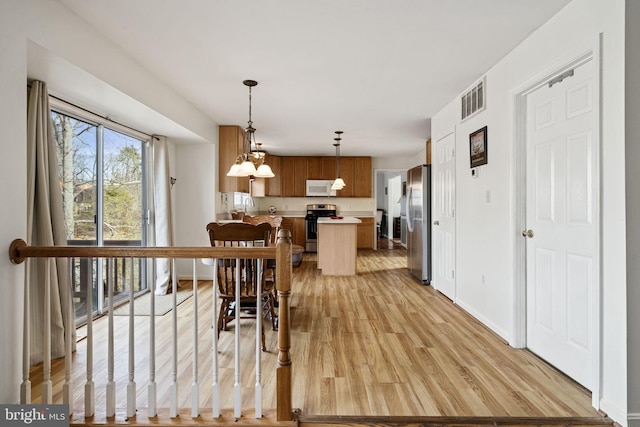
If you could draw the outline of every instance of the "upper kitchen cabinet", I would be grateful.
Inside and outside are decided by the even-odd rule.
[[[272,178],[261,178],[266,180],[266,190],[267,196],[281,196],[282,169],[281,166],[281,157],[275,156],[267,155],[266,159],[268,164],[271,168],[275,176]]]
[[[336,176],[336,159],[333,157],[322,157],[322,179],[331,180],[335,180]]]
[[[221,125],[219,128],[218,153],[219,159],[218,163],[219,177],[219,192],[249,192],[249,179],[245,177],[240,178],[234,177],[229,177],[226,175],[229,169],[234,163],[238,155],[240,155],[244,152],[245,138],[245,133],[243,129],[238,126],[226,125]]]
[[[342,157],[340,160],[340,174],[345,182],[345,187],[337,192],[338,197],[347,197],[372,198],[372,162],[371,157]]]
[[[280,164],[274,163],[270,164],[276,176],[280,175],[280,194],[271,193],[269,189],[269,196],[294,197],[305,197],[307,179],[317,179],[332,180],[336,179],[336,158],[327,156],[321,157],[289,156],[279,157]],[[337,191],[337,197],[351,197],[372,198],[372,162],[371,157],[340,157],[340,174],[346,184],[345,189]],[[267,179],[267,186],[276,185],[275,178]],[[280,173],[276,172],[275,166],[280,168]],[[270,156],[268,159],[274,158]]]
[[[281,157],[281,196],[284,197],[293,197],[295,192],[294,177],[295,176],[294,159],[293,157]]]
[[[307,175],[306,179],[323,180],[332,180],[336,179],[336,161],[335,157],[321,156],[323,157],[307,157]]]
[[[354,197],[354,157],[341,157],[339,165],[340,172],[340,176],[344,181],[346,185],[343,189],[337,191],[337,197]]]
[[[306,192],[307,166],[307,157],[297,156],[294,159],[294,197],[304,197]]]
[[[354,182],[354,192],[353,197],[372,198],[372,161],[371,157],[354,157],[354,173],[355,177]]]
[[[307,160],[307,170],[306,179],[318,180],[323,179],[323,157],[308,157]]]
[[[304,197],[306,189],[307,169],[307,158],[302,156],[288,156],[284,157],[281,157],[281,197]]]

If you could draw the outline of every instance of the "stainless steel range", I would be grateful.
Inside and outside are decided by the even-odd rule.
[[[320,217],[326,217],[335,216],[337,211],[336,209],[336,205],[332,204],[313,204],[308,206],[307,204],[305,220],[305,252],[317,252],[317,219]]]

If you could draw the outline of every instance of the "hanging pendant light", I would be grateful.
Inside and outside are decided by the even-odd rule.
[[[275,176],[270,167],[265,162],[266,152],[260,150],[260,144],[255,143],[255,129],[252,120],[252,88],[258,84],[256,80],[244,80],[243,84],[249,88],[249,118],[247,127],[245,128],[246,140],[246,152],[238,156],[235,162],[228,171],[227,176],[236,177],[240,177],[271,178]],[[258,147],[257,151],[251,150],[254,144]]]
[[[340,143],[341,139],[340,135],[344,132],[342,131],[334,131],[337,135],[337,137],[333,139],[336,141],[333,145],[336,147],[336,174],[337,178],[334,181],[331,187],[331,190],[342,190],[346,185],[344,181],[340,176]]]
[[[263,162],[258,167],[255,176],[261,178],[271,178],[275,176],[270,166],[264,163],[266,156],[266,152],[261,150],[261,143],[256,143],[257,150],[253,153],[255,160]]]

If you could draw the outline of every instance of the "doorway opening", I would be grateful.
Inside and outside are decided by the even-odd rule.
[[[398,169],[381,169],[375,171],[375,199],[377,216],[376,220],[379,230],[376,241],[376,249],[381,246],[388,247],[406,247],[406,234],[404,231],[406,227],[405,198],[403,187],[406,181],[406,170]]]

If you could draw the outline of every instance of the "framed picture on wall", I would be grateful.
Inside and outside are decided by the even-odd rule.
[[[488,161],[487,156],[487,128],[486,126],[470,134],[469,138],[470,144],[470,167],[474,168],[481,165],[487,164]]]

